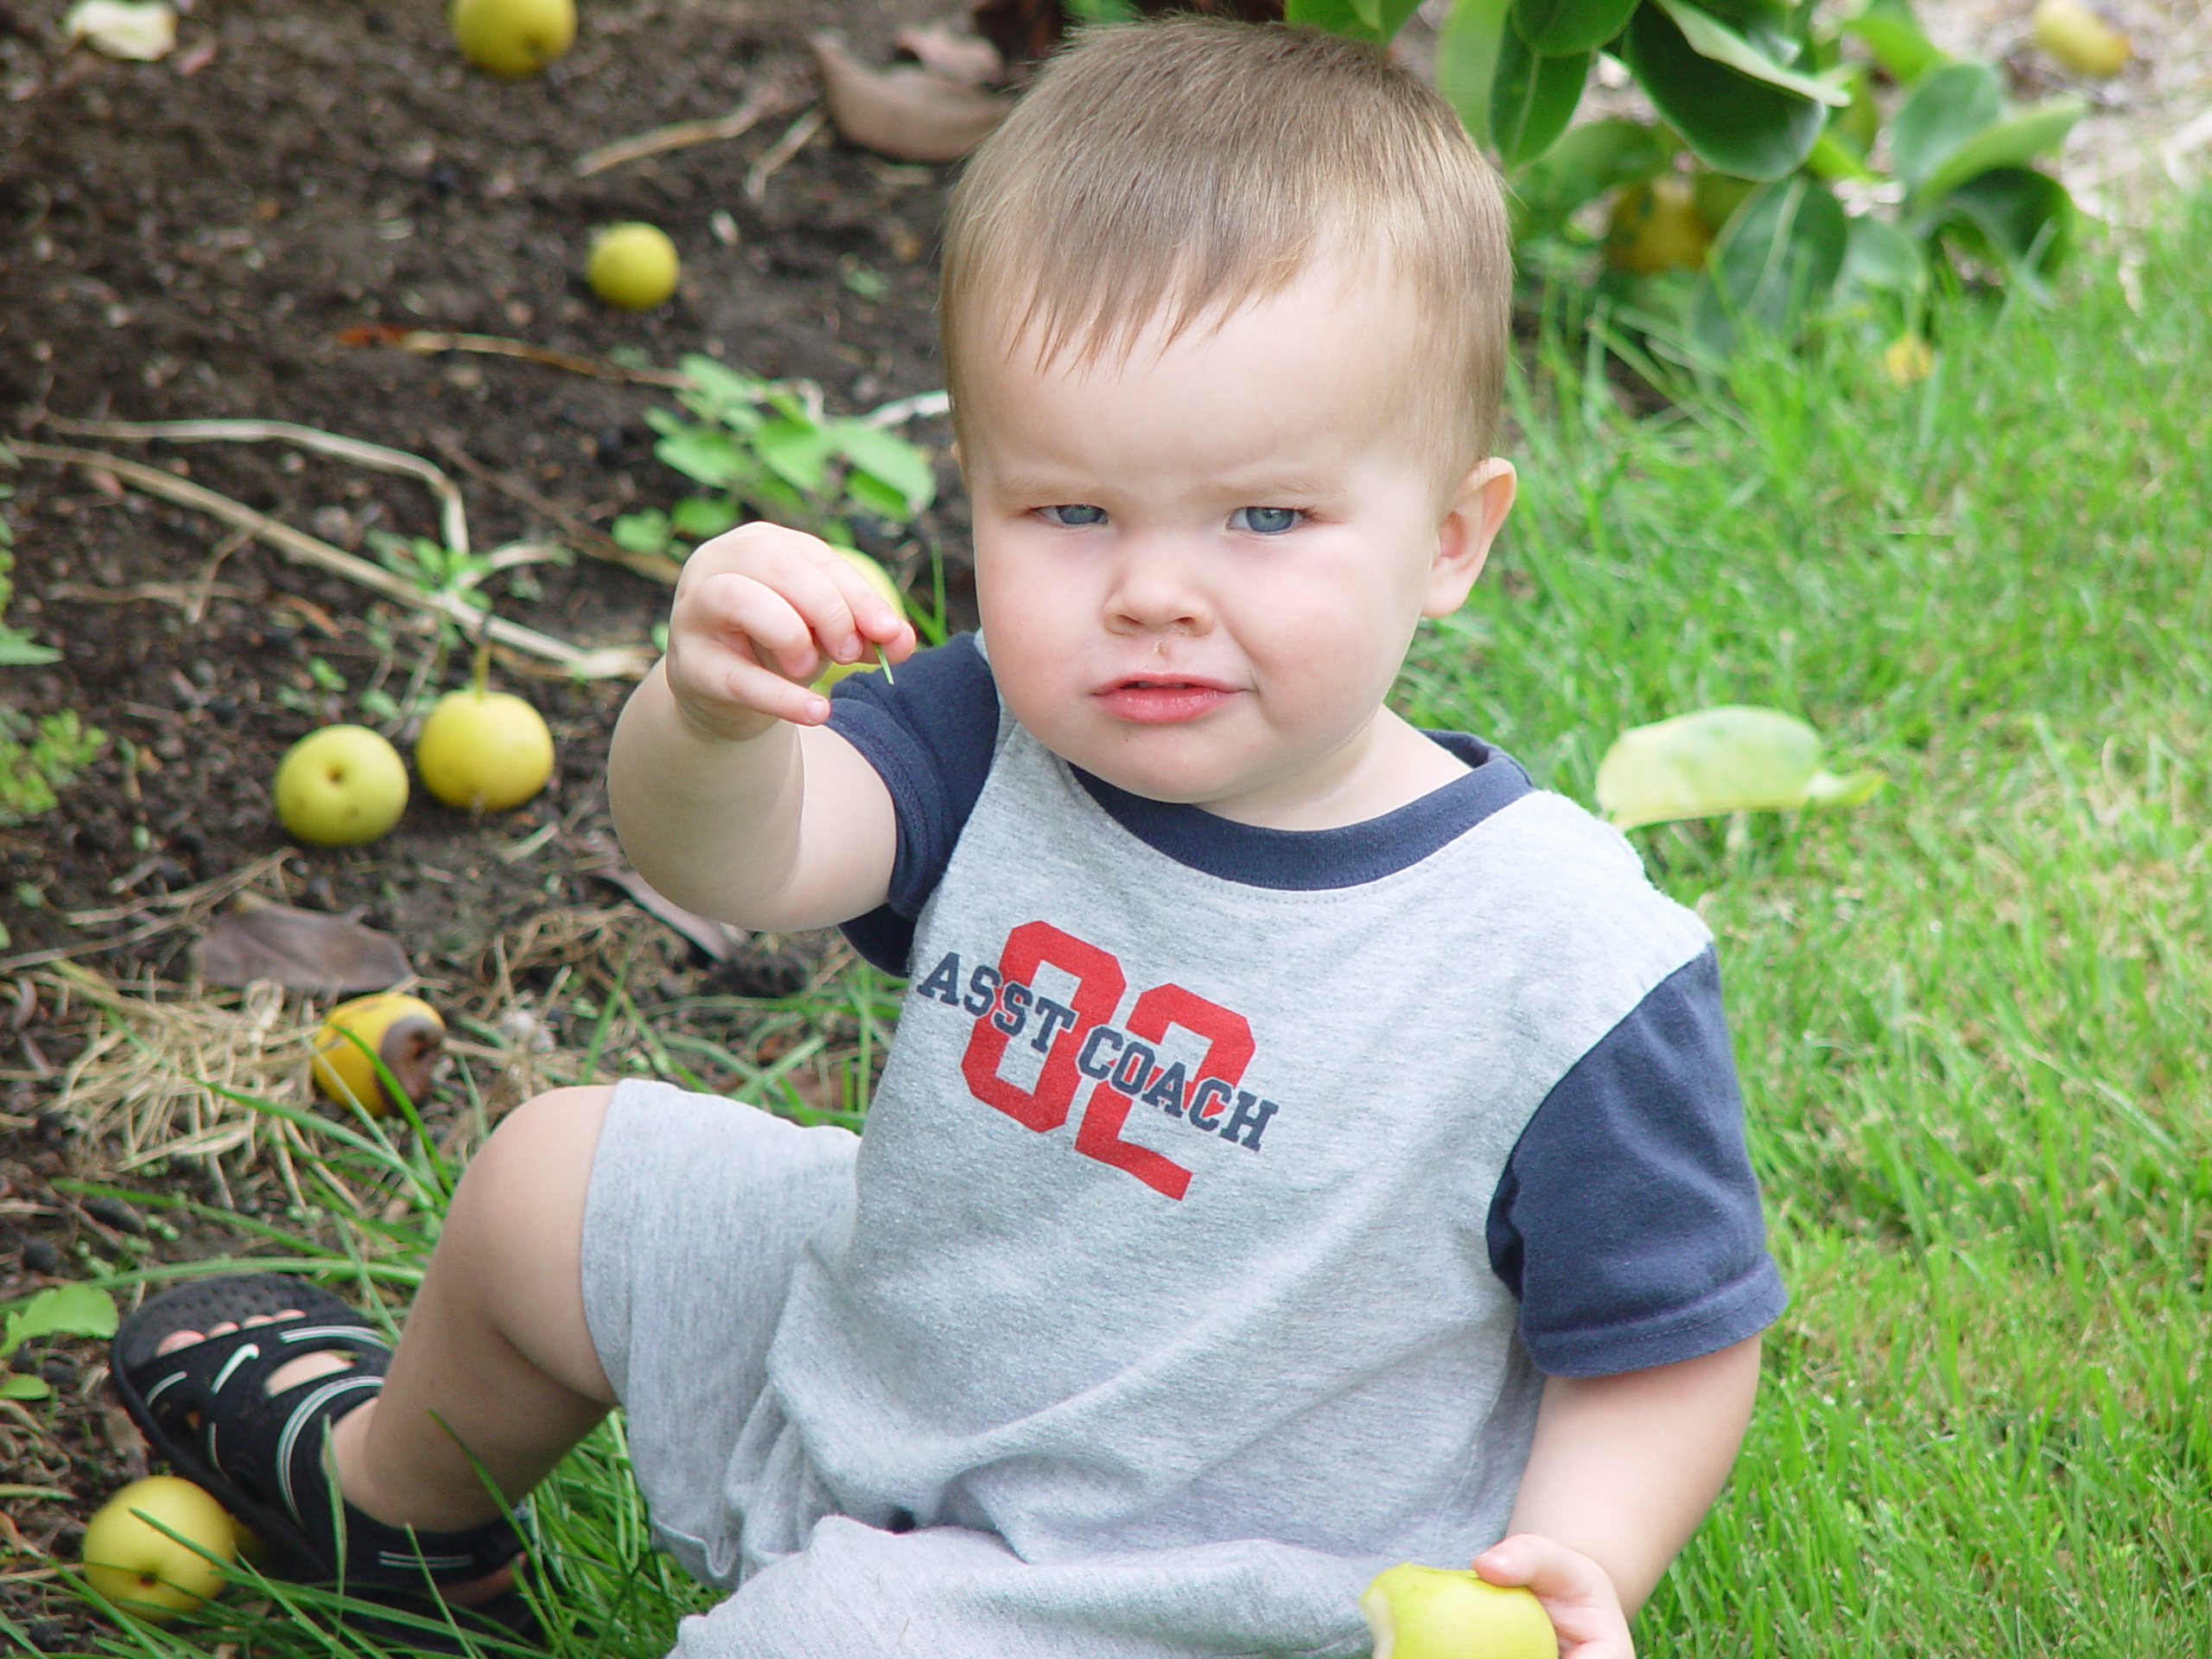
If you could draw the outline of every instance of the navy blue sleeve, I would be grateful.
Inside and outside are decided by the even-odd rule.
[[[1560,1080],[1526,1127],[1496,1188],[1485,1235],[1492,1268],[1521,1300],[1520,1333],[1537,1369],[1553,1376],[1605,1376],[1697,1357],[1755,1334],[1778,1317],[1788,1298],[1766,1247],[1759,1193],[1745,1147],[1742,1104],[1722,1009],[1717,959],[1709,949],[1662,982]]]
[[[832,687],[830,726],[854,745],[881,776],[895,806],[898,841],[890,890],[885,906],[845,924],[842,930],[858,954],[887,973],[906,974],[915,918],[941,878],[953,848],[982,789],[995,749],[1000,709],[995,683],[973,635],[964,635],[918,653],[897,667],[895,684],[880,671],[850,674]]]

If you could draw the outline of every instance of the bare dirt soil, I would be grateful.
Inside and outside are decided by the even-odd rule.
[[[65,0],[3,0],[0,21],[0,441],[96,449],[168,471],[368,558],[375,531],[435,537],[437,503],[420,485],[277,444],[141,442],[55,424],[239,417],[292,422],[428,457],[459,479],[478,550],[521,539],[586,542],[620,512],[671,503],[682,482],[652,456],[643,415],[671,393],[490,354],[416,355],[375,343],[374,326],[505,336],[596,360],[669,365],[695,350],[765,375],[817,380],[832,410],[858,410],[937,386],[931,253],[945,170],[888,163],[794,126],[815,97],[804,35],[832,26],[866,61],[888,61],[895,28],[950,12],[922,1],[594,0],[572,52],[541,78],[502,83],[462,67],[434,3],[312,6],[289,0],[188,2],[175,53],[158,63],[114,62],[64,40]],[[372,686],[412,707],[467,679],[468,661],[416,614],[95,471],[27,457],[12,474],[13,626],[62,654],[54,665],[0,672],[0,702],[26,717],[71,709],[108,737],[103,755],[51,812],[0,830],[0,1304],[82,1271],[82,1255],[209,1254],[222,1240],[149,1238],[142,1218],[53,1183],[106,1175],[120,1160],[48,1109],[86,1039],[87,1005],[41,978],[63,957],[119,983],[189,980],[188,942],[234,878],[306,908],[352,912],[399,938],[423,975],[462,1000],[485,990],[487,945],[555,918],[584,944],[625,901],[589,871],[606,826],[599,769],[626,680],[583,682],[503,652],[493,676],[545,712],[560,757],[551,787],[524,809],[475,821],[417,791],[397,831],[358,849],[288,849],[267,791],[283,749],[325,721],[360,719]],[[86,1511],[143,1457],[106,1407],[99,1344],[77,1342],[18,1355],[57,1383],[59,1402],[1,1408],[0,1597],[41,1646],[78,1645],[86,1630],[45,1572]],[[502,617],[583,647],[642,642],[665,612],[667,588],[609,562],[582,556],[491,584]],[[675,300],[640,316],[600,305],[580,276],[594,227],[631,219],[664,227],[684,262]],[[661,990],[789,991],[832,945],[825,940],[766,942],[718,969],[664,932],[654,950]],[[748,134],[580,176],[575,163],[594,148],[675,122],[719,117],[779,86],[789,96]],[[927,591],[932,555],[963,544],[957,499],[870,549]],[[907,435],[941,452],[946,435],[923,422]]]

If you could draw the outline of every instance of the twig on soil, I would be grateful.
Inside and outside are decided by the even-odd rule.
[[[556,664],[580,678],[640,677],[656,656],[649,646],[642,645],[584,649],[496,616],[486,617],[467,603],[460,591],[425,593],[407,580],[222,495],[160,470],[98,452],[16,441],[8,446],[19,457],[106,470],[143,492],[207,514],[250,532],[294,561],[337,575],[409,608],[448,618],[468,631],[486,630],[496,642]]]
[[[609,168],[671,150],[741,137],[762,120],[791,107],[794,96],[791,88],[782,81],[772,81],[752,92],[736,110],[721,118],[673,124],[593,149],[577,159],[574,168],[579,177],[588,177]]]
[[[679,391],[693,389],[694,382],[680,372],[646,366],[632,367],[560,351],[510,337],[405,328],[393,324],[364,324],[341,329],[336,339],[348,346],[385,346],[423,356],[459,352],[511,357],[611,382],[657,385]]]
[[[79,421],[48,415],[42,423],[65,435],[128,440],[283,442],[385,473],[413,477],[426,485],[440,499],[442,528],[447,547],[454,553],[467,554],[470,543],[464,503],[457,484],[433,463],[411,454],[291,423],[234,419],[143,423]]]
[[[796,155],[822,129],[828,118],[826,111],[817,105],[810,109],[790,126],[780,139],[760,157],[748,170],[744,187],[747,198],[756,204],[765,200],[767,181]]]
[[[680,574],[681,563],[663,555],[634,551],[625,548],[521,480],[493,470],[472,456],[452,434],[433,434],[432,442],[450,462],[478,480],[486,483],[546,517],[582,551],[662,583],[672,586]]]

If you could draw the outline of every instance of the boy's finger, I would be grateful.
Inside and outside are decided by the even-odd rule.
[[[718,678],[725,697],[730,702],[785,721],[803,725],[821,725],[829,718],[830,699],[810,687],[754,663],[734,656],[727,660]]]
[[[817,626],[783,591],[749,575],[727,573],[709,579],[700,589],[696,620],[728,649],[739,639],[750,647],[749,654],[791,679],[811,678],[825,654]]]

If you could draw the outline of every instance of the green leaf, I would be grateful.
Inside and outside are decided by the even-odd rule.
[[[1864,43],[1883,69],[1899,86],[1910,87],[1929,71],[1950,60],[1928,39],[1905,6],[1876,1],[1841,26],[1844,31]]]
[[[1567,56],[1594,50],[1608,42],[1624,27],[1639,0],[1514,0],[1510,15],[1515,29],[1531,49],[1545,56]]]
[[[1393,38],[1418,5],[1418,0],[1287,0],[1284,12],[1286,22],[1310,26],[1350,38],[1381,44]]]
[[[1516,33],[1509,29],[1501,35],[1490,108],[1491,135],[1504,167],[1510,170],[1542,155],[1567,127],[1587,79],[1590,53],[1556,57],[1538,56]]]
[[[1839,280],[1843,283],[1888,292],[1910,293],[1918,289],[1924,283],[1927,272],[1926,260],[1920,244],[1885,221],[1869,215],[1850,219],[1845,257]]]
[[[716,536],[734,528],[741,517],[734,503],[726,497],[690,497],[679,499],[669,518],[669,525],[675,532],[699,541]]]
[[[0,1354],[10,1352],[22,1343],[55,1335],[112,1338],[118,1325],[117,1307],[108,1292],[92,1286],[72,1283],[43,1290],[7,1313],[0,1335]]]
[[[848,494],[853,504],[876,517],[901,523],[909,517],[908,499],[904,493],[864,470],[855,468],[848,474],[845,482]]]
[[[52,1392],[50,1386],[40,1377],[11,1374],[0,1377],[0,1400],[31,1400],[47,1398]]]
[[[618,545],[633,552],[660,553],[666,550],[671,539],[671,526],[667,515],[656,509],[641,512],[618,516],[610,525],[609,534]]]
[[[904,503],[903,512],[883,515],[906,520],[918,515],[935,499],[936,477],[927,455],[916,446],[892,432],[857,422],[836,423],[832,429],[839,450],[855,466],[899,494]]]
[[[1736,70],[1740,73],[1834,108],[1846,108],[1851,100],[1848,92],[1835,84],[1797,73],[1700,9],[1682,0],[1652,0],[1673,21],[1690,48],[1699,55]]]
[[[1848,235],[1845,216],[1836,199],[1817,182],[1801,175],[1768,184],[1745,201],[1713,247],[1692,296],[1689,321],[1693,334],[1713,353],[1725,358],[1750,333],[1787,337],[1808,307],[1826,300],[1842,266]]]
[[[1520,170],[1510,181],[1516,240],[1554,232],[1578,207],[1619,185],[1649,178],[1668,164],[1670,149],[1656,128],[1648,124],[1616,116],[1573,126],[1543,156]]]
[[[1624,732],[1609,749],[1597,772],[1598,804],[1623,830],[1657,822],[1759,810],[1787,810],[1811,804],[1849,804],[1866,798],[1882,781],[1879,774],[1862,772],[1838,779],[1819,769],[1821,739],[1811,726],[1780,711],[1742,705],[1710,708]]]
[[[2050,175],[2029,168],[1999,168],[1979,175],[1943,195],[1918,222],[1924,232],[1965,230],[1969,242],[2005,267],[2009,276],[2040,302],[2048,302],[2051,296],[2046,279],[2063,262],[2071,247],[2074,204],[2064,185]]]
[[[1823,105],[1740,72],[1694,50],[1666,8],[1653,3],[1641,6],[1633,16],[1624,40],[1626,61],[1661,114],[1708,168],[1732,176],[1767,181],[1790,174],[1805,160],[1822,130]]]
[[[2068,132],[2087,112],[2088,105],[2081,99],[2069,97],[2011,116],[1973,135],[1929,172],[1919,186],[1921,195],[1931,200],[1991,168],[2018,166],[2060,145]]]
[[[1828,180],[1850,179],[1869,181],[1878,181],[1880,175],[1839,140],[1831,128],[1822,132],[1816,140],[1804,163],[1807,168],[1819,177]]]
[[[1459,114],[1463,124],[1480,144],[1491,143],[1491,101],[1502,35],[1506,33],[1510,0],[1456,0],[1439,34],[1435,66],[1437,89]]]
[[[1899,105],[1889,128],[1891,170],[1910,187],[1917,190],[1936,168],[1970,139],[1999,121],[2003,115],[2001,93],[1994,70],[1980,62],[1956,62],[1943,66],[1923,77]]]
[[[827,480],[827,465],[835,448],[830,434],[812,423],[785,419],[766,423],[753,440],[756,454],[772,473],[804,495],[819,493]]]
[[[0,624],[0,666],[23,666],[45,664],[60,660],[61,652],[37,644],[27,635],[13,628]]]
[[[647,410],[645,419],[661,436],[654,453],[664,463],[694,480],[711,486],[726,487],[742,480],[753,469],[729,435],[715,428],[689,423],[662,410]]]

